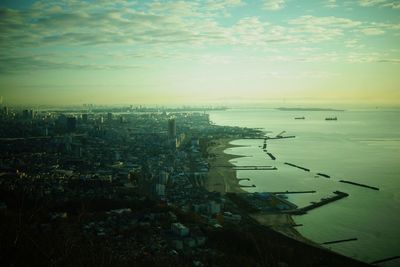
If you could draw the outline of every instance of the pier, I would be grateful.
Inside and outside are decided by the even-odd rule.
[[[380,190],[379,188],[372,186],[367,185],[354,182],[343,180],[338,181],[340,182],[350,184],[358,186],[367,188],[375,190]]]
[[[326,198],[322,198],[320,202],[315,202],[309,205],[299,209],[292,211],[291,210],[291,214],[297,215],[301,215],[305,214],[309,211],[311,210],[322,206],[349,196],[349,194],[339,191],[334,191],[336,192],[332,192],[336,195],[331,197]]]
[[[275,167],[233,167],[234,170],[277,170],[277,168]]]
[[[271,154],[272,153],[267,152],[266,154],[273,160],[276,160],[276,157]]]
[[[291,163],[285,162],[284,164],[294,167],[301,169],[305,171],[310,172],[310,169],[299,166]]]
[[[330,241],[324,242],[320,244],[324,245],[333,244],[347,242],[353,241],[357,241],[359,239],[357,238],[348,238],[350,239],[345,239]]]
[[[332,178],[328,175],[323,173],[317,173],[317,175],[327,178]]]
[[[223,168],[255,168],[259,167],[264,168],[274,168],[274,166],[268,165],[244,165],[240,166],[230,165],[212,165],[212,167]]]
[[[299,227],[303,226],[303,224],[293,224],[292,227]]]
[[[400,256],[393,256],[395,257],[384,258],[386,259],[377,260],[370,263],[374,265],[379,264],[385,262],[394,260],[399,259],[400,259]]]
[[[316,193],[316,191],[314,190],[310,190],[306,191],[290,191],[274,192],[269,192],[272,194],[297,194],[312,193]]]
[[[274,137],[266,137],[267,140],[282,139],[294,138],[297,136],[278,136]]]
[[[254,188],[257,186],[253,184],[254,185],[239,185],[239,187],[244,188]]]

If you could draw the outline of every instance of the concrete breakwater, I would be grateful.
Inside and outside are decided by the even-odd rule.
[[[305,171],[310,172],[310,169],[304,167],[298,166],[298,165],[286,162],[284,164],[294,167],[301,169]]]
[[[358,183],[345,180],[340,180],[339,182],[350,184],[358,186],[367,188],[375,190],[379,190],[379,188],[377,187],[367,185]]]
[[[322,198],[320,202],[316,202],[312,203],[309,205],[304,207],[290,212],[291,214],[298,215],[306,214],[307,212],[311,210],[322,206],[349,196],[349,194],[340,191],[339,191],[332,192],[336,195],[335,196],[324,198]]]

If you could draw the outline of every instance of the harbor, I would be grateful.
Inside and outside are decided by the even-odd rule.
[[[293,210],[295,211],[290,211],[291,214],[296,215],[301,215],[305,214],[310,211],[314,209],[328,204],[349,196],[349,194],[339,191],[335,191],[332,193],[336,194],[334,196],[323,198],[318,202],[314,202],[309,205],[299,209]]]

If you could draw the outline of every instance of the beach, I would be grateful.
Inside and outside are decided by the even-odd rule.
[[[205,184],[206,189],[211,192],[215,191],[223,194],[228,193],[247,193],[239,186],[239,182],[236,175],[236,171],[231,168],[219,167],[220,166],[235,166],[228,161],[243,156],[228,154],[224,153],[225,149],[238,146],[231,143],[231,142],[237,139],[226,138],[214,140],[214,143],[209,146],[208,151],[209,155],[214,155],[209,160],[210,170],[209,168],[208,178]],[[277,214],[255,213],[249,215],[263,225],[294,239],[312,244],[316,244],[315,243],[303,237],[299,233],[294,227],[295,223],[289,214]]]
[[[217,139],[208,149],[208,153],[215,156],[208,160],[210,167],[207,180],[205,186],[207,190],[211,192],[215,191],[223,194],[228,192],[239,193],[244,193],[245,191],[240,188],[236,175],[236,171],[231,168],[219,167],[215,166],[235,166],[229,162],[232,159],[242,157],[238,155],[233,155],[224,153],[224,150],[236,146],[229,143],[235,139],[224,138],[222,139]]]

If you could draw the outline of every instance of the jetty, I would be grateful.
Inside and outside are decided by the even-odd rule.
[[[276,160],[276,157],[270,153],[269,152],[265,153],[273,160]]]
[[[290,138],[294,138],[297,136],[277,136],[275,137],[266,137],[265,139],[269,140],[278,139],[285,139]]]
[[[243,165],[239,166],[231,165],[212,165],[212,167],[219,168],[274,168],[274,166],[268,165]]]
[[[239,185],[239,187],[244,188],[254,188],[257,186],[253,184],[254,185]]]
[[[389,261],[395,260],[400,258],[400,256],[395,256],[387,258],[379,260],[377,260],[370,263],[374,265]]]
[[[324,198],[322,198],[320,202],[313,202],[309,205],[304,207],[290,212],[292,214],[297,215],[301,215],[305,214],[309,211],[311,210],[322,206],[349,196],[349,194],[339,191],[334,191],[335,196]]]
[[[347,242],[353,241],[357,241],[359,239],[357,238],[348,238],[350,239],[345,239],[330,241],[324,242],[320,244],[324,245],[333,244]]]
[[[285,162],[284,164],[294,167],[301,169],[305,171],[310,172],[310,169],[296,165],[291,163]]]
[[[328,175],[323,173],[317,173],[317,175],[327,178],[332,178]]]
[[[260,167],[254,166],[256,167],[233,167],[234,170],[277,170],[277,168],[275,167]]]
[[[310,190],[306,191],[289,191],[273,192],[269,192],[272,194],[299,194],[312,193],[316,193],[316,191],[314,190]]]
[[[339,182],[350,184],[358,186],[367,188],[375,190],[381,190],[377,187],[371,186],[363,184],[358,183],[345,180],[340,180]]]

